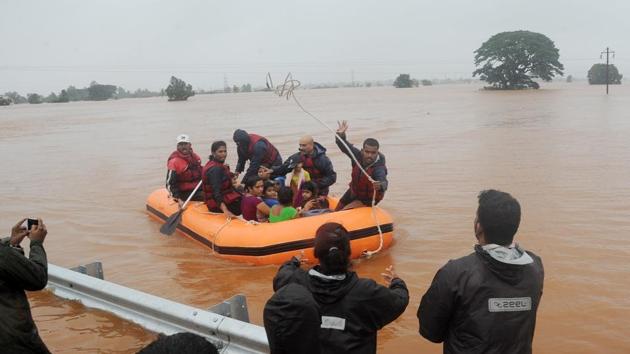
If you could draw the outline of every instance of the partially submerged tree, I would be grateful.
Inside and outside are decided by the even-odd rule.
[[[88,100],[89,98],[89,89],[87,88],[77,89],[77,88],[73,86],[69,86],[66,90],[67,93],[70,100],[71,101],[77,101]]]
[[[475,51],[475,64],[477,68],[473,73],[473,77],[479,75],[481,80],[488,82],[492,88],[501,89],[508,89],[539,88],[539,84],[532,80],[538,78],[549,82],[556,74],[562,76],[564,67],[559,61],[559,53],[553,42],[543,34],[527,31],[501,32],[493,36]]]
[[[416,79],[411,79],[410,75],[408,74],[400,74],[395,80],[393,84],[394,87],[399,88],[407,88],[416,87],[420,84],[419,83]]]
[[[32,93],[27,95],[27,100],[29,104],[39,104],[43,103],[43,97],[40,95],[36,93]]]
[[[51,92],[45,99],[46,102],[49,103],[56,103],[58,99],[58,96],[53,92]]]
[[[191,85],[186,83],[182,80],[172,76],[170,80],[170,85],[166,89],[166,93],[169,98],[169,101],[183,101],[188,99],[189,97],[194,96],[194,92]]]
[[[27,103],[27,99],[19,94],[20,93],[16,92],[12,91],[14,92],[6,92],[4,95],[4,96],[9,98],[14,104],[20,104]]]
[[[607,83],[606,76],[606,64],[594,64],[588,72],[588,76],[589,84],[594,85],[599,85]],[[609,64],[608,69],[608,84],[621,84],[621,80],[623,75],[621,75],[615,65]]]
[[[70,101],[70,100],[69,96],[66,90],[64,89],[65,90],[61,90],[60,94],[59,94],[57,102],[60,103],[65,103]]]
[[[113,97],[117,90],[117,86],[111,85],[107,85],[99,84],[93,81],[88,89],[89,100],[101,101],[109,99]]]

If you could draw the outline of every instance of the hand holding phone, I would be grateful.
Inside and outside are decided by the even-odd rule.
[[[27,230],[30,232],[34,226],[39,224],[38,219],[34,218],[28,218],[26,222],[27,222]]]
[[[47,230],[45,225],[41,219],[36,219],[37,223],[33,225],[33,227],[30,231],[28,236],[31,240],[32,241],[41,241],[43,242],[47,234]]]
[[[15,224],[11,230],[10,245],[14,246],[15,247],[19,246],[23,239],[27,236],[29,232],[28,231],[25,227],[24,225],[26,221],[26,219],[22,219],[16,224]]]

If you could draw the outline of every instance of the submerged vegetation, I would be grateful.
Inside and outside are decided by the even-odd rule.
[[[134,92],[127,91],[124,88],[113,85],[104,85],[93,81],[89,87],[81,88],[77,88],[74,86],[70,86],[65,89],[62,89],[59,93],[51,92],[47,97],[36,93],[28,93],[26,98],[15,92],[8,92],[4,94],[5,105],[27,103],[31,104],[52,103],[61,103],[77,101],[101,101],[110,99],[133,98],[163,96],[164,92],[153,92],[146,89],[139,89]]]
[[[193,90],[191,85],[180,79],[172,76],[170,80],[170,84],[165,91],[169,101],[184,101],[195,94]]]
[[[588,72],[588,78],[589,84],[594,85],[616,84],[621,84],[621,82],[623,75],[620,74],[616,66],[612,64],[608,64],[608,72],[605,64],[594,64]],[[608,74],[608,81],[607,78],[607,72]]]
[[[399,88],[405,88],[418,87],[419,85],[418,80],[410,78],[410,74],[400,74],[395,80],[393,84],[394,87]]]
[[[533,79],[541,79],[548,82],[556,75],[562,76],[564,68],[559,61],[559,52],[554,43],[549,38],[542,34],[528,31],[501,32],[493,36],[475,51],[474,63],[477,68],[473,73],[473,77],[479,75],[482,80],[488,82],[491,89],[501,89],[505,90],[530,88],[539,89],[539,84]]]

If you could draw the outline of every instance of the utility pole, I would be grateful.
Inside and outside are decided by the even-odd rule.
[[[615,52],[609,50],[609,46],[605,49],[607,50],[600,53],[600,60],[603,56],[603,54],[606,54],[606,94],[610,93],[609,92],[609,58],[610,54],[612,54],[614,59]]]

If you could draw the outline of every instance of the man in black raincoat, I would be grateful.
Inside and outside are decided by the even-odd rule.
[[[50,353],[41,339],[33,320],[25,290],[34,291],[43,289],[47,283],[47,259],[43,244],[47,231],[41,219],[38,219],[38,224],[27,230],[22,225],[26,219],[22,219],[12,229],[10,237],[0,240],[0,352],[9,354],[14,353]],[[28,236],[31,240],[29,258],[24,257],[24,251],[20,245],[23,239]]]
[[[544,275],[541,259],[530,251],[526,251],[512,241],[519,225],[521,212],[519,202],[507,193],[494,190],[480,192],[474,230],[478,243],[470,255],[450,261],[437,272],[430,287],[422,298],[417,314],[420,326],[420,335],[435,343],[444,342],[443,353],[494,353],[531,354],[537,311],[542,294]]]

